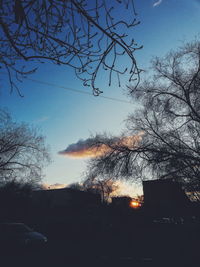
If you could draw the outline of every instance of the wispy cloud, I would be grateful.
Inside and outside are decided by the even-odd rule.
[[[159,6],[162,2],[162,0],[160,0],[156,1],[153,5],[153,7]]]
[[[39,118],[34,121],[34,123],[41,123],[46,121],[50,119],[49,118],[48,116],[43,116]]]
[[[76,143],[69,145],[65,150],[58,152],[58,154],[73,158],[92,158],[96,157],[101,156],[112,151],[115,147],[119,146],[123,146],[130,147],[137,146],[138,144],[141,140],[143,133],[134,136],[130,136],[119,138],[104,138],[104,140],[98,139],[98,136],[93,138],[89,138],[85,140],[80,140]]]

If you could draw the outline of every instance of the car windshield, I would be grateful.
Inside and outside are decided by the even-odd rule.
[[[33,230],[27,226],[23,224],[19,223],[9,223],[11,224],[7,223],[9,224],[0,224],[0,232],[15,233],[21,233],[32,232]]]

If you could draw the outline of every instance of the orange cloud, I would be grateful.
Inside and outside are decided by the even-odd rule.
[[[59,153],[66,156],[74,158],[86,158],[97,157],[102,155],[106,153],[107,152],[112,151],[110,150],[112,149],[105,145],[101,145],[97,147],[85,148],[75,151],[69,151],[65,153]]]
[[[59,152],[60,155],[62,155],[73,158],[89,158],[101,156],[111,151],[118,146],[124,146],[130,148],[137,147],[142,138],[143,133],[142,132],[137,135],[133,136],[122,137],[121,139],[114,138],[109,140],[110,145],[102,144],[96,144],[94,143],[98,143],[98,138],[96,142],[94,137],[94,139],[90,138],[85,140],[79,140],[77,143],[69,145],[65,150]]]

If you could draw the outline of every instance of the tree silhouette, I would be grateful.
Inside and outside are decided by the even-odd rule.
[[[17,181],[21,180],[25,182],[35,183],[39,182],[42,178],[42,167],[48,163],[50,159],[49,153],[47,148],[44,143],[44,137],[37,133],[37,131],[27,125],[14,122],[7,111],[1,109],[0,112],[0,183],[4,183],[13,179]]]
[[[30,183],[25,182],[25,183],[15,181],[14,179],[0,185],[0,204],[1,212],[0,216],[1,220],[22,220],[26,219],[27,216],[31,206],[31,196],[33,189],[36,189],[36,184]]]
[[[90,176],[86,178],[83,184],[83,187],[85,191],[88,191],[100,194],[101,195],[101,199],[103,203],[109,201],[111,194],[115,192],[119,187],[112,178],[104,178],[97,176]]]
[[[130,35],[129,30],[139,24],[137,20],[133,0],[125,1],[117,0],[113,1],[95,0],[97,1],[81,0],[71,0],[65,1],[51,0],[23,0],[7,1],[0,1],[0,40],[1,44],[0,61],[0,67],[7,73],[11,91],[16,90],[20,93],[18,86],[18,81],[20,81],[28,75],[36,71],[38,63],[42,63],[50,61],[58,65],[66,65],[74,69],[76,76],[82,80],[84,85],[92,87],[94,95],[98,95],[102,92],[96,85],[96,79],[101,69],[109,71],[109,86],[115,73],[120,86],[120,76],[129,72],[129,81],[136,79],[139,83],[139,78],[140,70],[137,65],[134,55],[135,50],[141,49]],[[130,68],[122,68],[119,59],[121,56],[129,58]],[[121,11],[116,14],[116,10]]]
[[[112,178],[104,178],[97,176],[92,176],[88,175],[83,181],[82,183],[73,183],[68,186],[68,188],[79,191],[91,192],[92,193],[101,195],[101,199],[103,203],[107,202],[112,194],[113,193],[118,190],[119,187]]]
[[[130,94],[135,99],[139,99],[142,107],[128,117],[127,126],[130,135],[135,135],[139,138],[134,138],[132,143],[127,145],[122,142],[117,144],[108,137],[98,141],[107,145],[111,148],[102,156],[91,160],[89,164],[91,172],[113,175],[116,177],[139,178],[172,178],[182,182],[189,187],[189,191],[199,190],[200,182],[200,107],[200,43],[196,41],[185,45],[177,51],[171,52],[164,58],[154,58],[153,65],[154,75],[143,82],[136,88],[130,86]]]

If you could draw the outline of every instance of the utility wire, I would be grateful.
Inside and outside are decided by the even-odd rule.
[[[31,81],[37,83],[53,87],[55,87],[63,89],[74,92],[87,95],[95,97],[94,96],[92,93],[76,89],[64,86],[62,86],[51,83],[44,81],[39,80],[26,77],[26,79]],[[100,95],[96,97],[101,98],[102,98],[113,101],[129,104],[132,104],[132,102],[111,97]],[[2,72],[0,72],[2,74],[6,75],[6,73]]]
[[[25,78],[36,83],[47,85],[52,87],[56,87],[71,91],[78,93],[89,95],[94,97],[94,95],[92,93],[76,89],[72,88],[59,85],[58,85],[51,83],[35,79],[29,78]],[[114,101],[130,104],[132,104],[131,102],[124,100],[123,100],[116,98],[100,95],[95,97],[98,97]]]

